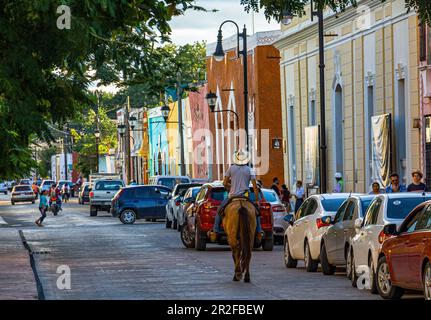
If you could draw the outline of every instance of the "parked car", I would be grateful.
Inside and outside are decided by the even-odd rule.
[[[126,186],[122,180],[116,179],[99,179],[94,181],[94,188],[89,192],[90,204],[90,216],[97,216],[98,211],[105,211],[110,212],[111,202],[117,191]]]
[[[115,196],[112,200],[111,211],[112,216],[118,217],[123,224],[133,224],[138,219],[151,219],[154,221],[157,219],[161,219],[165,218],[165,208],[168,201],[171,189],[163,186],[145,185],[141,185],[137,186],[130,186],[123,188],[117,192]]]
[[[34,204],[35,202],[35,195],[30,185],[18,185],[13,187],[11,194],[11,204],[14,205],[18,202],[30,202]]]
[[[33,182],[29,179],[21,179],[19,183],[19,185],[31,185],[32,183]]]
[[[296,213],[295,218],[295,222],[291,222],[291,226],[286,229],[284,237],[284,259],[286,267],[291,268],[296,268],[298,260],[304,260],[306,269],[309,273],[317,271],[318,266],[320,259],[321,239],[326,230],[330,225],[323,222],[321,218],[329,216],[334,217],[338,209],[342,204],[350,195],[346,193],[335,193],[329,194],[313,195],[306,199]]]
[[[362,266],[368,266],[370,277],[370,291],[377,294],[376,281],[376,271],[379,254],[383,243],[387,237],[383,232],[384,225],[393,224],[400,225],[408,214],[418,205],[423,202],[431,199],[431,194],[413,193],[390,193],[376,196],[369,206],[363,220],[359,218],[355,222],[356,235],[353,237],[351,248],[348,255],[349,265],[351,268],[351,278],[353,287],[357,285],[358,273],[357,267]]]
[[[55,184],[55,181],[53,180],[43,180],[39,189],[40,194],[42,194],[45,190],[49,190],[51,187],[51,185]]]
[[[198,250],[206,250],[206,244],[210,241],[207,232],[213,229],[215,217],[217,213],[218,208],[223,200],[227,198],[228,193],[222,184],[218,183],[209,183],[203,185],[196,197],[195,202],[186,210],[186,222],[182,230],[182,236],[189,240],[187,247],[194,247]],[[271,209],[271,204],[262,200],[260,204],[261,220],[261,225],[265,234],[260,244],[256,239],[255,248],[262,246],[262,250],[269,251],[273,250],[273,219]],[[218,242],[221,244],[226,242],[226,236],[222,230],[222,239]],[[254,193],[250,191],[250,200],[254,202]],[[259,193],[260,200],[264,197],[261,190]]]
[[[347,256],[350,249],[352,239],[356,233],[354,222],[359,218],[362,220],[368,207],[375,196],[373,195],[366,195],[364,196],[351,196],[341,205],[333,219],[330,217],[322,218],[323,223],[329,223],[330,225],[322,236],[320,260],[323,274],[328,275],[333,275],[337,267],[346,267],[347,272],[347,276],[350,280],[351,274],[351,269],[349,265],[347,265]]]
[[[376,270],[376,280],[377,289],[381,297],[385,299],[397,299],[401,297],[406,289],[423,291],[426,300],[431,300],[431,201],[428,201],[416,207],[407,217],[397,231],[397,224],[392,224],[386,225],[383,230],[383,235],[388,238],[383,243]]]
[[[178,218],[178,224],[180,227],[180,232],[186,221],[186,212],[189,207],[195,202],[197,194],[198,194],[201,188],[200,186],[198,187],[192,187],[187,190],[181,202],[178,207],[177,214]]]
[[[179,230],[178,221],[178,214],[177,212],[181,202],[183,199],[184,195],[189,188],[193,187],[202,186],[202,184],[194,183],[181,183],[176,185],[173,189],[170,199],[166,206],[166,228],[171,228]]]
[[[90,194],[90,184],[89,182],[85,182],[81,187],[79,191],[78,200],[79,204],[80,204],[84,205],[87,201],[88,204],[90,201],[89,192]]]
[[[4,193],[6,196],[8,192],[8,188],[6,184],[6,183],[0,183],[0,193]]]
[[[273,235],[275,244],[279,243],[283,243],[283,239],[284,233],[286,229],[289,224],[285,219],[286,215],[292,216],[292,214],[288,214],[287,210],[276,193],[273,189],[268,189],[262,188],[261,190],[265,199],[271,206],[271,210],[273,217]]]
[[[186,176],[178,176],[158,175],[160,176],[156,176],[150,177],[149,182],[150,185],[162,185],[167,187],[173,190],[176,185],[182,183],[191,183],[191,181],[190,177]]]

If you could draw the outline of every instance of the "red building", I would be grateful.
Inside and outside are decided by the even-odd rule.
[[[279,38],[280,31],[258,32],[248,38],[248,75],[248,93],[249,105],[247,118],[248,120],[250,149],[252,156],[253,167],[265,186],[270,186],[274,176],[282,180],[284,176],[283,169],[282,120],[280,85],[280,52],[270,44]],[[244,98],[243,57],[237,58],[236,47],[236,35],[224,40],[223,45],[226,54],[224,61],[218,62],[211,56],[215,50],[215,43],[207,45],[207,68],[208,90],[216,94],[218,98],[215,110],[233,110],[239,115],[239,128],[244,129],[245,116],[244,111]],[[212,179],[221,181],[224,173],[232,162],[233,152],[238,149],[236,120],[232,112],[209,113],[209,126],[212,133]],[[241,148],[245,147],[245,134],[243,133],[239,142]]]

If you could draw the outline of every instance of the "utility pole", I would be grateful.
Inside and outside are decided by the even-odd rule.
[[[182,96],[183,90],[181,86],[181,74],[179,71],[177,74],[177,85],[178,117],[178,126],[180,141],[180,175],[184,175],[186,174],[185,165],[185,156],[183,130],[182,124],[183,126],[182,105]]]
[[[67,159],[67,151],[66,147],[67,131],[67,126],[66,124],[65,131],[63,141],[63,148],[64,160],[64,164],[65,180],[67,180],[68,176],[68,169],[67,164],[68,166]]]
[[[244,126],[246,134],[246,148],[247,152],[250,152],[250,146],[249,148],[250,143],[248,127],[248,72],[248,59],[247,38],[247,32],[246,25],[244,25],[243,32],[241,36],[243,41],[243,48],[242,52],[243,58],[243,62],[244,84],[244,113],[245,121]]]
[[[125,110],[124,116],[125,118],[124,123],[126,127],[125,134],[125,157],[126,177],[126,184],[129,184],[131,180],[131,170],[130,143],[130,127],[129,122],[130,102],[130,98],[131,97],[127,96],[127,104]]]

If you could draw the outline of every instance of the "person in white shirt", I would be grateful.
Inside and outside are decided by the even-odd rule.
[[[305,193],[303,186],[303,184],[301,180],[298,180],[296,184],[296,190],[294,194],[292,195],[296,198],[295,207],[295,214],[304,201]]]

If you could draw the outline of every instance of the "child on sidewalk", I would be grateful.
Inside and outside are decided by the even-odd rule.
[[[48,207],[47,190],[45,190],[40,197],[39,204],[39,208],[41,215],[41,217],[37,220],[34,222],[40,227],[44,226],[42,224],[43,221],[46,217],[46,211],[47,213]]]

